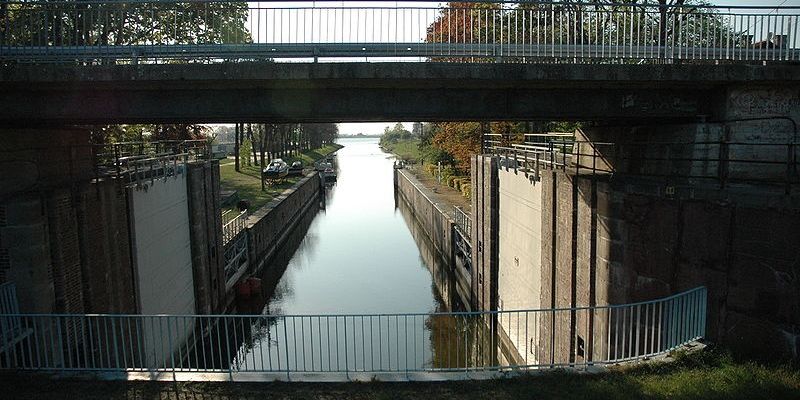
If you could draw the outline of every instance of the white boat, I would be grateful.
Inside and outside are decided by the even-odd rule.
[[[274,159],[263,171],[263,175],[265,179],[279,179],[287,176],[289,171],[289,166],[281,159]]]

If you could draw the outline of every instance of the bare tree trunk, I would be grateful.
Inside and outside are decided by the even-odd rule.
[[[266,145],[266,141],[267,129],[266,124],[262,124],[261,129],[262,127],[259,144],[260,156],[261,166],[266,166],[265,159]]]
[[[251,144],[252,153],[253,161],[254,165],[258,165],[258,160],[257,155],[256,144],[252,133],[252,124],[248,124],[247,130],[248,134]]]
[[[235,171],[238,172],[240,171],[240,125],[238,122],[235,126],[235,142],[234,147],[235,167]]]

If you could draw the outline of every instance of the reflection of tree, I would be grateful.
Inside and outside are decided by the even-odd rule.
[[[425,325],[431,336],[432,363],[429,367],[438,369],[492,366],[496,365],[496,352],[490,339],[491,332],[483,315],[477,314],[465,314],[461,315],[447,314],[432,315],[426,320]]]

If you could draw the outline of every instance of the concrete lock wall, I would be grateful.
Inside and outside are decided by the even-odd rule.
[[[500,167],[498,172],[499,194],[499,237],[504,239],[498,243],[498,310],[524,310],[539,309],[541,305],[540,297],[542,276],[541,255],[542,229],[542,185],[533,180],[533,176]],[[520,321],[514,313],[498,319],[499,331],[504,335],[514,350],[511,354],[517,356],[516,364],[534,364],[538,362],[538,355],[536,349],[538,342],[538,315],[532,314]]]
[[[124,189],[114,180],[101,180],[89,185],[81,185],[77,205],[77,224],[79,237],[82,271],[84,282],[83,288],[86,312],[97,313],[119,313],[126,314],[135,313],[137,309],[134,288],[134,272],[131,264],[131,260],[128,212]]]
[[[438,289],[447,306],[453,308],[453,304],[456,300],[470,311],[473,303],[472,288],[472,273],[456,262],[455,252],[454,229],[455,222],[446,209],[450,205],[437,202],[430,190],[423,186],[410,172],[403,170],[395,170],[395,186],[398,199],[398,204],[405,213],[410,215],[417,223],[409,223],[409,228],[420,250],[422,256],[430,268]]]
[[[136,278],[137,296],[140,314],[167,314],[186,315],[195,313],[195,305],[186,170],[173,176],[156,179],[140,187],[129,187],[128,192],[133,235],[134,261],[136,267]],[[143,349],[148,366],[160,365],[171,355],[170,342],[179,345],[184,343],[192,328],[175,328],[164,341],[161,333],[148,334],[152,332],[160,332],[156,321],[150,321],[141,328],[146,332]]]
[[[95,179],[88,130],[79,128],[16,129],[9,128],[0,130],[3,140],[3,149],[9,157],[0,160],[0,282],[15,281],[22,311],[42,313],[64,312],[87,313],[124,313],[135,312],[133,285],[128,238],[127,206],[124,193],[113,179]]]
[[[641,184],[618,177],[609,181],[600,176],[578,176],[562,171],[545,171],[533,190],[529,182],[501,169],[499,183],[500,190],[498,293],[505,309],[510,309],[505,299],[513,296],[539,296],[541,309],[626,303],[651,300],[703,285],[709,289],[707,337],[743,354],[760,357],[777,358],[796,357],[800,330],[800,286],[796,278],[800,251],[796,244],[800,231],[800,214],[794,209],[665,196],[638,189]],[[606,342],[608,331],[604,317],[565,313],[539,323],[539,362],[580,362],[591,358],[600,359],[609,351]],[[518,210],[517,215],[523,216],[525,207],[541,210],[541,278],[539,290],[525,281],[526,271],[520,271],[511,257],[520,238],[536,242],[534,227],[525,233],[504,217],[505,211]],[[504,279],[506,271],[519,279]],[[533,254],[530,267],[537,265]],[[585,343],[581,354],[579,342]]]
[[[498,197],[497,158],[479,155],[471,158],[472,166],[471,170],[472,204],[472,280],[473,308],[478,311],[488,311],[497,309],[497,290],[498,226]]]
[[[321,189],[321,179],[318,173],[310,173],[303,178],[266,205],[252,213],[247,220],[247,226],[249,246],[250,273],[254,273],[262,270],[280,245],[308,207],[316,203]]]
[[[135,239],[134,248],[134,256],[137,273],[137,284],[139,311],[144,314],[191,314],[195,312],[195,305],[187,191],[187,180],[185,172],[171,177],[153,180],[146,188],[129,187],[130,211]]]
[[[196,312],[200,314],[216,314],[225,312],[225,289],[224,260],[222,240],[222,226],[220,202],[219,169],[219,164],[217,160],[206,162],[192,162],[187,165],[187,181],[191,246],[194,285],[195,289]]]

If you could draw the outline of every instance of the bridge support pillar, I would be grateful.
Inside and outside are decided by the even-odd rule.
[[[472,241],[472,273],[473,311],[490,311],[497,310],[497,285],[499,208],[498,199],[498,157],[478,155],[472,157],[472,173],[471,177],[473,210],[472,217],[473,236]]]

